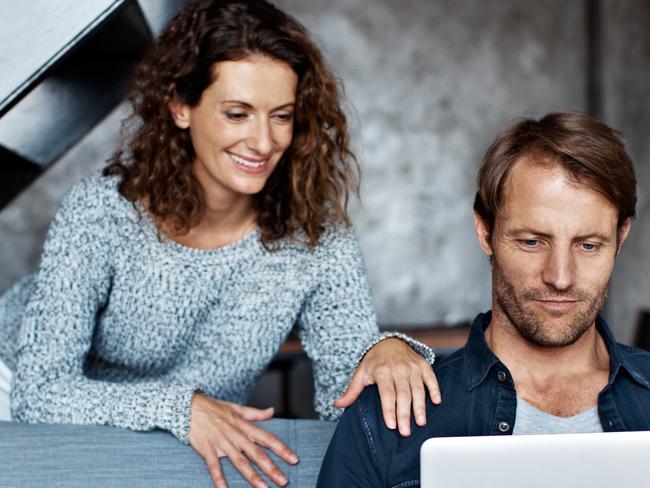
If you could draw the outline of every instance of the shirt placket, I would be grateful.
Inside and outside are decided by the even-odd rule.
[[[497,391],[497,402],[494,417],[488,435],[512,435],[516,418],[516,395],[513,382],[511,376],[503,364],[496,364],[491,374],[490,380],[494,382],[494,387]]]

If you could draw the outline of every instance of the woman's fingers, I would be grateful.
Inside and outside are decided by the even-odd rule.
[[[215,488],[227,488],[227,484],[223,476],[220,463],[218,457],[212,454],[206,454],[205,460],[207,467]]]
[[[408,437],[411,433],[411,412],[412,410],[417,426],[426,426],[426,398],[425,387],[429,390],[433,403],[440,403],[440,395],[437,381],[432,369],[428,363],[423,366],[416,363],[409,365],[402,364],[389,368],[379,367],[375,369],[374,373],[381,400],[382,409],[385,423],[388,428],[393,429],[397,427],[401,435]]]
[[[441,403],[441,394],[437,378],[435,374],[431,365],[425,362],[422,370],[424,382],[426,385],[432,402],[437,405]]]
[[[283,460],[289,464],[295,464],[299,461],[297,455],[276,436],[273,434],[259,427],[252,425],[246,429],[249,431],[248,437],[261,446],[268,448]]]
[[[354,403],[354,402],[363,391],[368,384],[368,382],[364,380],[364,375],[361,368],[358,368],[355,372],[346,390],[343,395],[334,401],[334,406],[338,408],[346,408]]]
[[[227,457],[232,464],[251,485],[256,488],[268,488],[268,485],[253,467],[247,457],[238,446],[230,442],[226,442],[220,446]]]
[[[431,365],[403,341],[393,338],[387,338],[375,345],[366,355],[359,366],[355,375],[363,372],[367,373],[368,378],[364,385],[375,383],[378,387],[385,424],[390,430],[398,427],[401,435],[408,436],[411,432],[411,408],[417,425],[423,427],[426,423],[426,391],[428,390],[432,403],[437,404],[441,403],[441,398],[439,386]],[[350,386],[344,395],[337,403],[349,395]]]
[[[283,459],[292,464],[297,463],[297,457],[279,438],[249,422],[243,417],[264,418],[272,417],[273,409],[260,410],[214,399],[197,393],[193,398],[189,442],[205,460],[216,488],[227,487],[218,458],[223,456],[227,457],[232,464],[253,487],[267,487],[268,485],[257,470],[255,466],[278,486],[287,485],[287,478],[260,445],[268,446]]]
[[[239,446],[242,451],[251,462],[256,465],[275,483],[280,486],[285,486],[288,481],[280,469],[272,460],[262,448],[253,442],[247,441],[243,445]]]
[[[423,427],[426,423],[425,391],[423,381],[423,377],[419,375],[415,375],[411,377],[410,386],[411,390],[414,418],[417,425]]]
[[[411,432],[410,426],[411,410],[412,397],[411,390],[411,382],[401,375],[395,378],[395,387],[397,396],[396,400],[397,406],[397,416],[398,430],[402,436],[409,436]]]
[[[430,364],[425,361],[421,361],[421,366],[418,371],[412,374],[410,382],[414,416],[417,425],[421,427],[426,425],[426,400],[425,385],[431,400],[434,404],[441,404],[441,396],[437,379]]]
[[[276,484],[282,486],[286,485],[287,479],[279,468],[262,448],[256,443],[258,437],[265,433],[270,436],[275,437],[271,434],[242,420],[239,422],[239,429],[235,429],[229,436],[230,441],[247,459],[257,466]],[[286,448],[278,438],[277,442]],[[257,478],[253,478],[254,483],[258,483]],[[247,473],[251,472],[247,469]],[[241,473],[246,476],[244,472]]]
[[[376,383],[380,398],[385,425],[390,429],[394,429],[397,427],[395,406],[396,398],[395,385],[392,376],[388,375],[376,377]]]
[[[252,407],[245,406],[236,404],[231,404],[232,409],[240,415],[244,419],[250,422],[256,422],[260,421],[267,420],[273,417],[274,413],[274,407],[269,407],[265,409],[259,409]]]

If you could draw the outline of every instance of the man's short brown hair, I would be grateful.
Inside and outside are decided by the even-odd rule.
[[[497,213],[501,209],[504,187],[511,168],[521,157],[528,156],[536,163],[562,166],[573,180],[602,194],[618,209],[618,227],[635,215],[636,197],[636,179],[632,161],[625,148],[622,136],[619,132],[584,114],[572,112],[549,113],[539,120],[522,119],[511,125],[499,134],[485,154],[477,178],[477,191],[474,204],[474,210],[492,231]]]

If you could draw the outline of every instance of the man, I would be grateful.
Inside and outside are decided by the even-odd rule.
[[[636,183],[633,166],[618,133],[583,114],[554,112],[538,120],[521,120],[500,134],[485,155],[478,177],[478,190],[474,205],[476,230],[481,247],[492,264],[492,313],[480,314],[473,323],[466,346],[434,366],[444,396],[442,405],[427,404],[427,425],[421,428],[412,423],[412,435],[407,439],[384,426],[377,390],[372,386],[344,413],[326,454],[318,486],[331,487],[419,486],[419,448],[427,438],[441,436],[496,435],[637,430],[650,430],[650,353],[617,344],[599,313],[603,307],[614,263],[628,234],[635,213]]]

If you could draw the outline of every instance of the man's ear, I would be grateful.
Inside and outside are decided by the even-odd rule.
[[[628,236],[631,229],[632,219],[628,217],[621,226],[617,230],[618,234],[618,238],[617,257],[620,252],[624,243]]]
[[[480,245],[483,250],[488,257],[491,257],[493,254],[491,243],[491,230],[488,226],[486,222],[474,211],[474,219],[477,237]]]
[[[181,129],[186,129],[190,127],[190,107],[182,102],[176,96],[169,102],[168,106],[175,124]]]

